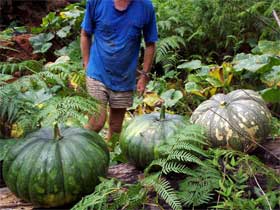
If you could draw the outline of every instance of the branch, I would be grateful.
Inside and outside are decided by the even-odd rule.
[[[275,10],[273,10],[273,15],[279,27],[280,27],[280,20]]]

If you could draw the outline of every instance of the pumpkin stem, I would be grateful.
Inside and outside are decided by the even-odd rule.
[[[60,140],[64,137],[62,137],[57,121],[54,125],[54,139],[56,140]]]
[[[225,101],[221,101],[220,104],[222,106],[226,106],[227,104],[227,102]]]
[[[166,111],[165,105],[163,105],[161,106],[160,115],[160,120],[165,120],[165,109]]]

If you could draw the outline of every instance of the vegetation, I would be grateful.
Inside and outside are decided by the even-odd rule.
[[[168,117],[174,115],[179,118],[183,117],[189,118],[200,104],[219,93],[227,94],[237,89],[249,89],[258,93],[263,99],[262,105],[266,105],[272,116],[270,133],[267,140],[278,143],[280,136],[280,30],[272,14],[273,9],[280,14],[280,2],[276,0],[179,0],[173,1],[153,0],[156,11],[160,39],[157,45],[157,52],[146,93],[142,96],[135,96],[133,105],[128,111],[126,118],[128,131],[123,132],[121,138],[126,137],[138,129],[132,124],[132,129],[128,121],[132,118],[138,123],[150,127],[158,124],[149,122],[148,116],[156,116],[150,112],[159,111],[158,105],[164,103]],[[207,144],[210,140],[207,130],[188,123],[183,126],[176,126],[176,133],[169,132],[168,139],[152,148],[153,157],[143,164],[144,173],[136,183],[126,183],[114,178],[100,178],[101,183],[96,187],[94,192],[85,197],[72,208],[76,210],[89,209],[139,209],[151,206],[176,209],[190,208],[195,209],[280,209],[280,179],[272,164],[267,165],[262,158],[238,151],[215,148]],[[14,21],[0,33],[0,162],[6,157],[9,159],[17,145],[22,145],[30,135],[54,124],[61,123],[71,126],[83,127],[88,121],[90,115],[98,112],[98,101],[88,96],[85,86],[84,70],[81,64],[81,56],[79,42],[80,25],[84,14],[85,0],[79,3],[71,4],[60,10],[48,13],[42,20],[40,25],[32,28]],[[140,149],[141,142],[134,145],[133,154],[128,154],[116,135],[109,145],[111,150],[110,155],[110,164],[114,165],[131,159],[130,155],[135,155]],[[27,51],[19,49],[13,37],[30,34],[29,41],[38,57],[23,59],[14,54]],[[0,2],[0,12],[13,1],[5,0]],[[8,186],[13,186],[11,175],[7,172]],[[279,157],[266,150],[279,164]],[[30,162],[24,166],[33,166],[30,152]],[[27,182],[17,184],[23,189]],[[263,118],[258,118],[261,125],[265,124]],[[93,190],[82,192],[88,195]],[[92,177],[92,181],[97,181],[97,177]],[[80,159],[76,164],[81,165]],[[139,60],[143,60],[143,53]],[[238,140],[244,139],[239,136]]]

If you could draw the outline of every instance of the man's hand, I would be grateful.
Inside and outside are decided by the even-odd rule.
[[[145,91],[147,83],[148,83],[148,79],[143,75],[141,75],[137,83],[137,91],[139,95],[143,95]]]
[[[141,95],[143,95],[144,92],[147,84],[149,80],[149,76],[146,74],[148,74],[150,70],[152,65],[156,47],[155,43],[146,43],[146,46],[144,56],[144,60],[142,74],[141,74],[137,84],[137,92]]]

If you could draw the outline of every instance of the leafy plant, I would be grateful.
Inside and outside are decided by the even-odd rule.
[[[11,129],[16,128],[20,130],[16,136],[24,134],[24,131],[27,132],[37,128],[44,124],[50,124],[57,120],[61,120],[66,121],[72,119],[68,123],[83,125],[86,123],[88,113],[92,114],[96,112],[98,108],[98,104],[95,100],[88,96],[84,88],[84,71],[80,63],[74,63],[69,61],[69,58],[65,57],[60,57],[56,62],[45,65],[41,70],[30,75],[24,76],[20,78],[12,83],[0,86],[0,115],[3,122]],[[25,67],[25,64],[17,64],[17,67],[21,65]]]
[[[94,193],[85,197],[70,210],[82,210],[87,209],[91,210],[95,209],[97,210],[110,209],[114,210],[119,209],[125,209],[132,210],[137,209],[143,207],[146,200],[147,195],[147,191],[140,183],[132,185],[126,184],[122,184],[119,180],[111,179],[107,180],[102,178],[101,180],[102,182],[96,188]]]

